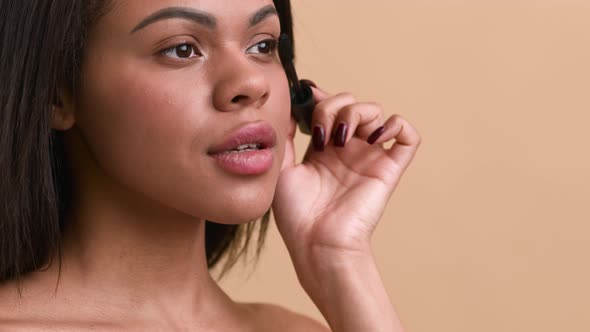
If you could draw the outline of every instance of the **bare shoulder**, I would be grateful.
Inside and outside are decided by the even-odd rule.
[[[26,328],[30,330],[32,329],[30,322],[27,318],[29,317],[32,310],[25,299],[21,298],[15,282],[6,282],[0,285],[0,331],[18,330],[22,330]]]
[[[255,319],[255,323],[259,328],[260,331],[274,331],[289,332],[293,331],[318,332],[330,332],[331,330],[325,325],[316,320],[278,305],[266,303],[246,303]]]
[[[0,331],[40,331],[44,326],[42,318],[49,310],[40,304],[41,300],[33,301],[33,295],[28,291],[23,290],[19,291],[17,283],[13,281],[0,284]],[[54,331],[53,327],[45,325],[45,331]]]
[[[14,317],[17,313],[20,308],[21,308],[19,299],[19,295],[16,284],[13,282],[5,282],[0,284],[0,323],[7,321]]]
[[[63,313],[69,311],[63,302],[54,302],[51,296],[52,290],[41,290],[37,287],[33,287],[30,283],[20,291],[19,290],[16,282],[11,281],[0,284],[0,331],[42,331],[46,332],[55,331],[86,331],[90,330],[95,331],[113,331],[119,327],[113,324],[95,321],[68,319],[72,316]]]

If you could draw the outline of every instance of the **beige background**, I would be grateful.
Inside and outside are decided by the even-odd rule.
[[[302,77],[313,79],[328,92],[351,91],[361,100],[380,101],[388,114],[400,113],[416,126],[424,139],[420,151],[399,185],[372,241],[386,287],[408,332],[515,331],[590,331],[590,148],[590,1],[475,1],[444,0],[396,1],[293,0],[298,52],[297,65]],[[299,286],[284,245],[273,225],[270,229],[267,246],[255,271],[248,277],[251,268],[238,267],[221,284],[236,300],[278,303],[299,312],[324,320]],[[303,151],[308,137],[298,134],[299,152]]]

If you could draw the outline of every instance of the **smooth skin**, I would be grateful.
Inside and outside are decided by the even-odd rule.
[[[159,1],[119,0],[91,31],[82,67],[83,79],[76,98],[66,91],[61,91],[62,106],[54,106],[53,129],[64,131],[69,160],[73,168],[75,199],[62,245],[62,263],[59,286],[56,291],[57,263],[24,277],[22,298],[18,299],[13,282],[0,286],[0,330],[55,331],[103,330],[111,331],[329,331],[326,327],[314,320],[272,304],[235,302],[225,294],[208,273],[204,245],[204,220],[235,224],[259,219],[271,205],[281,235],[289,251],[301,285],[321,311],[333,331],[404,331],[378,273],[369,243],[372,234],[391,195],[422,141],[416,130],[398,114],[385,119],[383,109],[376,103],[359,103],[350,93],[332,94],[313,87],[316,104],[312,126],[319,125],[329,134],[341,121],[348,125],[345,147],[335,147],[333,140],[326,140],[324,151],[317,151],[310,145],[302,163],[295,164],[293,139],[297,127],[290,115],[290,100],[287,80],[276,53],[268,52],[266,40],[280,37],[279,17],[270,15],[253,27],[248,26],[252,14],[273,3],[269,0],[243,0]],[[206,152],[235,128],[254,121],[267,121],[277,132],[277,144],[272,148],[274,163],[268,172],[255,176],[239,176],[222,171]],[[161,20],[130,33],[144,18],[166,7],[178,7],[210,13],[217,21],[215,30],[183,17]],[[384,124],[385,130],[373,146],[365,142],[370,134]],[[381,144],[395,139],[395,143],[388,150]]]

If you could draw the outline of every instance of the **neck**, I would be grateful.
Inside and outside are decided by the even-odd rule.
[[[113,206],[104,207],[111,202],[107,201],[90,209],[84,209],[84,205],[78,207],[83,211],[72,215],[67,224],[63,242],[63,259],[65,267],[76,273],[80,280],[94,285],[101,284],[118,293],[131,295],[150,294],[150,298],[169,296],[173,298],[182,294],[202,292],[200,288],[211,279],[207,268],[204,241],[204,221],[173,218],[160,219],[154,216],[142,216],[123,212],[113,213]]]
[[[97,300],[101,307],[109,308],[114,315],[126,315],[131,311],[141,319],[148,317],[152,320],[178,321],[187,317],[203,322],[203,317],[231,310],[236,313],[236,305],[219,287],[211,277],[207,265],[205,246],[205,221],[163,206],[137,193],[132,193],[102,177],[79,177],[74,192],[75,200],[68,216],[62,241],[62,262],[58,292],[62,291],[64,297],[76,296]]]

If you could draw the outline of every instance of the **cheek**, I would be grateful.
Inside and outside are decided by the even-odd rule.
[[[103,84],[91,88],[92,93],[84,96],[84,104],[77,118],[79,126],[87,134],[90,141],[101,143],[95,148],[104,147],[103,154],[114,153],[125,151],[125,154],[146,154],[155,156],[157,152],[171,151],[176,146],[182,143],[190,113],[186,111],[181,100],[167,92],[163,87],[152,82],[156,81],[135,76],[130,79],[124,76],[117,76],[116,82]]]
[[[223,173],[206,154],[212,133],[226,129],[227,123],[220,122],[212,108],[210,92],[207,86],[195,86],[207,80],[196,77],[180,82],[160,73],[148,72],[143,68],[133,68],[134,65],[122,66],[108,73],[98,68],[117,68],[111,64],[95,62],[92,68],[86,68],[85,83],[77,112],[77,123],[92,157],[102,171],[116,182],[153,200],[195,217],[229,223],[257,219],[270,207],[285,151],[285,146],[290,126],[290,97],[287,80],[282,71],[273,72],[271,82],[271,96],[260,117],[273,125],[277,132],[277,144],[275,148],[275,161],[272,171],[254,181],[238,179]],[[183,82],[192,82],[192,89]]]
[[[194,173],[195,168],[203,167],[203,158],[199,158],[205,149],[204,143],[194,138],[201,136],[209,121],[207,113],[202,111],[207,106],[198,104],[207,100],[205,94],[195,89],[190,92],[179,84],[170,83],[156,74],[133,69],[128,67],[106,73],[88,67],[77,113],[77,124],[91,154],[102,171],[120,183],[153,198],[166,197],[174,198],[174,189],[186,184],[187,177]],[[114,68],[105,64],[97,67]]]

